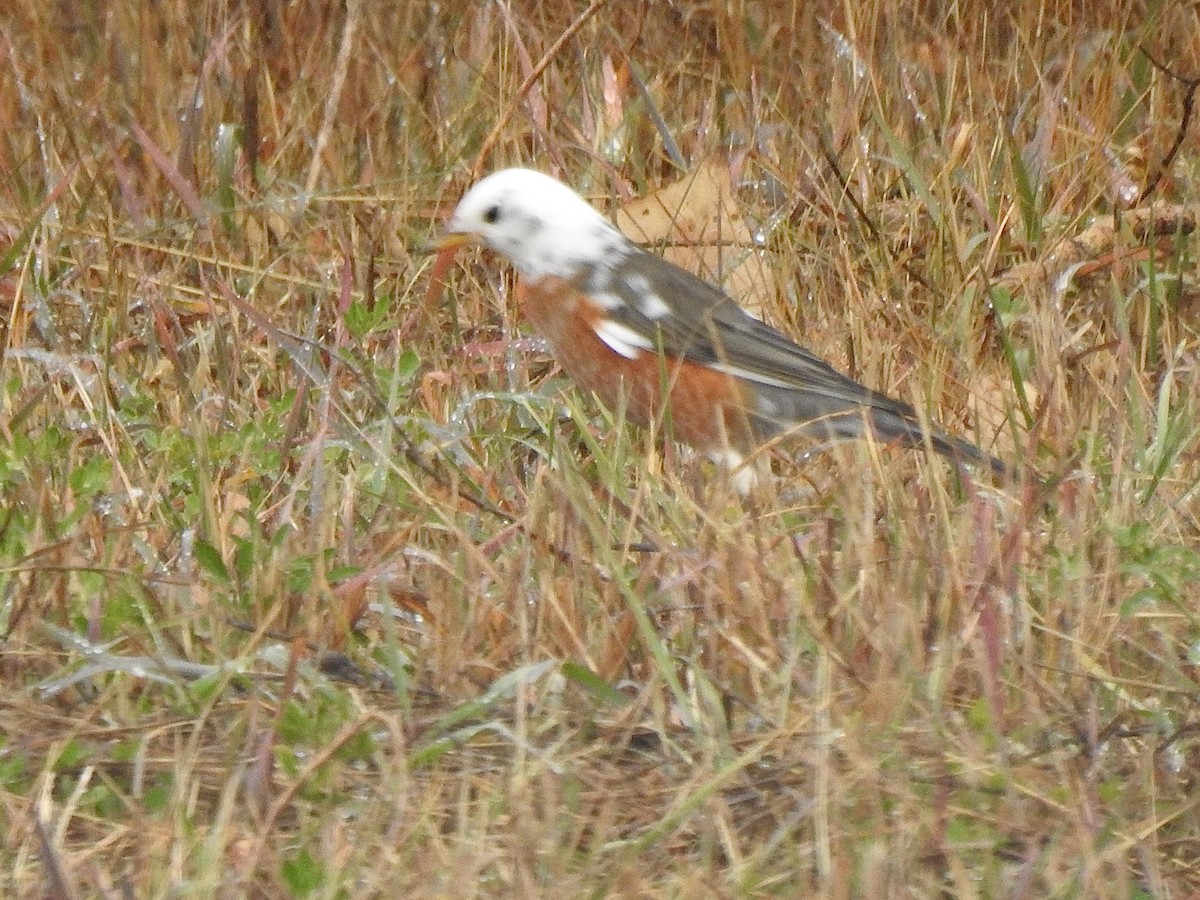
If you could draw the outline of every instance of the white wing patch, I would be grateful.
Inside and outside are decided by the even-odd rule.
[[[590,298],[599,304],[605,310],[612,310],[620,308],[625,305],[623,300],[617,295],[607,292],[600,292],[598,293],[589,294]]]
[[[630,328],[612,320],[602,319],[593,326],[596,335],[611,349],[622,356],[635,361],[642,351],[654,349],[647,338]]]
[[[628,286],[633,293],[640,294],[647,294],[653,292],[650,281],[647,277],[639,273],[635,272],[627,275],[627,282]]]
[[[636,298],[636,304],[641,313],[651,320],[660,320],[671,316],[671,308],[654,288],[650,280],[645,275],[635,272],[625,275],[625,285],[630,296]]]
[[[671,310],[669,306],[657,293],[650,292],[642,295],[639,300],[639,305],[641,312],[651,320],[660,320],[670,316]]]
[[[784,388],[795,388],[795,384],[758,373],[753,372],[721,362],[716,361],[708,364],[710,368],[739,379]]]

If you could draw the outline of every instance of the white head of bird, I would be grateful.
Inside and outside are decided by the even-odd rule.
[[[568,187],[550,176],[529,169],[512,168],[494,172],[471,187],[458,204],[447,226],[447,234],[438,245],[444,250],[474,241],[481,243],[508,259],[523,277],[534,280],[549,276],[571,279],[597,266],[613,266],[635,249],[633,244],[581,197]]]

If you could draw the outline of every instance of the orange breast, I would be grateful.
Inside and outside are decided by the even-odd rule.
[[[753,402],[752,389],[735,378],[702,365],[645,351],[633,360],[615,351],[599,338],[594,326],[606,317],[603,308],[562,278],[545,278],[533,283],[520,283],[517,295],[524,314],[535,328],[548,339],[558,363],[585,390],[593,391],[606,405],[617,409],[623,397],[629,419],[643,426],[659,420],[667,426],[671,436],[706,452],[726,448],[747,449],[755,443],[744,412]],[[666,413],[662,401],[667,398]]]

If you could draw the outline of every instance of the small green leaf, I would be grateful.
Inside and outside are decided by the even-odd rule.
[[[371,315],[369,311],[361,300],[357,299],[352,301],[344,314],[344,323],[351,336],[356,339],[360,339],[370,331]]]
[[[402,382],[406,382],[411,379],[418,369],[420,365],[420,359],[416,351],[409,349],[401,354],[396,364],[396,377]]]
[[[344,315],[344,322],[352,337],[358,340],[372,332],[385,330],[395,327],[395,322],[390,318],[392,299],[389,294],[381,294],[376,297],[372,305],[368,307],[364,299],[360,298],[352,300]]]
[[[289,887],[292,896],[307,896],[317,889],[324,882],[325,874],[323,866],[305,849],[301,849],[297,854],[284,861],[281,866],[281,875]]]
[[[201,705],[211,702],[212,698],[226,686],[228,680],[224,673],[215,672],[193,680],[188,685],[188,690],[192,697]]]
[[[195,558],[202,571],[211,577],[226,584],[230,584],[230,576],[220,553],[214,546],[201,539],[197,539],[194,548]]]
[[[54,771],[61,773],[77,769],[90,755],[89,750],[82,742],[76,739],[72,739],[62,749],[55,760],[53,765]]]
[[[327,577],[330,583],[337,584],[358,574],[362,571],[362,567],[358,565],[342,564],[344,565],[331,565],[328,571]]]
[[[80,499],[91,499],[107,488],[111,479],[111,466],[108,458],[103,456],[94,456],[86,462],[74,468],[69,475],[69,483],[72,490]]]
[[[587,668],[577,663],[567,661],[562,664],[561,673],[565,678],[583,689],[594,698],[610,706],[627,706],[631,699]]]
[[[243,581],[248,579],[253,569],[255,544],[252,540],[244,538],[235,538],[236,547],[234,559],[234,568],[239,578]]]
[[[30,778],[30,769],[29,762],[23,752],[10,752],[7,748],[5,754],[0,755],[0,783],[5,789],[19,794],[24,792],[28,787],[28,782]]]
[[[1009,133],[1007,139],[1010,166],[1015,183],[1017,197],[1025,230],[1025,240],[1031,245],[1036,246],[1040,243],[1042,218],[1038,202],[1038,186],[1035,182],[1035,176],[1028,166],[1017,139]]]
[[[161,812],[170,808],[172,797],[172,788],[169,782],[153,785],[146,789],[143,795],[142,802],[147,812]]]
[[[293,560],[288,570],[287,577],[287,584],[289,592],[296,594],[304,594],[310,590],[315,566],[313,560],[309,557],[300,557]]]

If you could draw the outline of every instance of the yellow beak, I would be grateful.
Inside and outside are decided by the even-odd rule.
[[[461,248],[476,243],[475,235],[463,232],[447,232],[436,239],[425,248],[428,253],[454,252]]]

